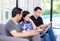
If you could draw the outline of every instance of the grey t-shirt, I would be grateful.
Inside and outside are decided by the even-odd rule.
[[[16,32],[21,32],[22,30],[22,28],[20,24],[18,25],[17,25],[11,20],[9,20],[6,25],[6,32],[8,36],[12,36],[10,32],[14,30],[18,31]]]

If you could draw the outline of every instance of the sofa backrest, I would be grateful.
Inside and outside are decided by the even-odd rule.
[[[6,35],[6,25],[4,24],[0,24],[0,34]]]

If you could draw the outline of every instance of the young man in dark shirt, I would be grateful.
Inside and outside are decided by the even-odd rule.
[[[33,20],[34,24],[38,27],[40,27],[44,28],[48,26],[50,24],[43,24],[43,21],[41,16],[40,16],[42,12],[42,9],[40,7],[36,7],[34,10],[34,16],[33,14],[30,18]]]
[[[42,20],[42,17],[40,16],[42,12],[42,9],[39,7],[34,8],[34,15],[31,16],[30,18],[33,20],[34,23],[37,27],[42,27],[43,29],[45,29],[45,27],[46,27],[51,24],[43,24],[43,20]],[[47,36],[46,34],[40,37],[42,37],[45,38],[45,41],[56,41],[55,37],[54,37],[54,34],[51,28],[47,31],[48,33],[47,33],[49,36]],[[52,33],[51,35],[50,33]],[[51,39],[53,37],[53,39]],[[47,36],[47,37],[46,36]],[[45,37],[46,37],[46,38]]]

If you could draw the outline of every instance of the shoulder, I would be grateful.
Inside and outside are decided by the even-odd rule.
[[[33,16],[33,15],[29,17],[31,18],[35,17]]]
[[[6,24],[6,29],[10,29],[12,25],[12,22],[9,20]]]
[[[10,28],[15,26],[15,23],[11,20],[9,20],[6,25],[6,27],[10,27]]]
[[[12,21],[10,19],[6,24],[6,26],[12,24]]]
[[[27,22],[28,26],[29,25],[33,24],[31,22]]]
[[[31,24],[32,23],[28,21],[27,24]]]
[[[30,17],[33,21],[35,19],[33,15]]]
[[[38,19],[42,19],[42,17],[38,17]]]
[[[21,25],[25,23],[23,22],[22,20],[19,24]]]

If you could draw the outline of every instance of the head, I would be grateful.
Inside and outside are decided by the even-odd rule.
[[[23,21],[28,21],[30,17],[30,12],[26,11],[23,11],[22,15],[23,19]]]
[[[14,18],[18,20],[19,21],[20,20],[22,16],[21,11],[22,13],[22,9],[15,7],[12,11],[12,18]]]
[[[40,16],[42,12],[42,8],[38,7],[35,7],[34,9],[34,13],[36,17],[39,17]]]

